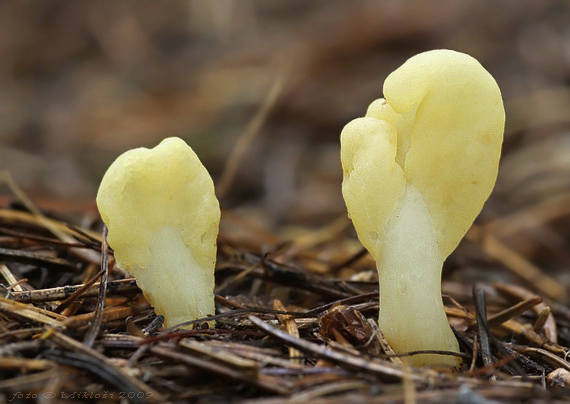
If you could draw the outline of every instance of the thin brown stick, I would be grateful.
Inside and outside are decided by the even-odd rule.
[[[99,331],[103,317],[103,311],[105,306],[106,288],[107,286],[109,265],[107,236],[108,232],[106,225],[104,225],[103,228],[101,260],[101,271],[102,273],[97,302],[94,318],[91,326],[84,337],[84,344],[91,348]]]
[[[38,303],[62,300],[69,298],[79,291],[83,290],[80,296],[87,297],[92,297],[98,295],[100,288],[100,283],[95,283],[85,289],[86,284],[72,285],[67,286],[29,291],[16,292],[12,292],[10,296],[12,300],[23,303]],[[108,294],[115,294],[119,295],[140,290],[137,286],[134,278],[128,278],[108,282],[107,290]]]
[[[65,309],[72,303],[80,296],[100,278],[104,271],[101,270],[81,287],[72,294],[67,298],[58,306],[53,311],[57,313],[61,313]]]
[[[542,297],[536,296],[520,302],[506,309],[492,315],[488,317],[487,322],[490,327],[492,327],[500,324],[521,314],[542,302]]]
[[[239,166],[249,146],[261,128],[269,113],[273,108],[276,103],[284,85],[287,74],[285,69],[281,69],[278,73],[276,78],[273,82],[271,87],[267,93],[266,97],[262,103],[260,108],[250,121],[234,147],[232,152],[228,158],[226,165],[216,188],[218,196],[221,198],[226,195],[234,181]]]

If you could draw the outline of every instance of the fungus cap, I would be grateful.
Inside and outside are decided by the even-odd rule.
[[[341,135],[341,157],[344,173],[343,192],[350,215],[365,247],[372,251],[378,239],[377,234],[394,215],[407,184],[413,184],[421,193],[433,219],[439,247],[444,259],[454,250],[478,214],[493,189],[497,175],[505,120],[505,116],[500,89],[491,75],[472,56],[449,50],[435,50],[417,54],[388,76],[384,84],[385,99],[376,100],[370,105],[365,118],[358,118],[346,125]]]

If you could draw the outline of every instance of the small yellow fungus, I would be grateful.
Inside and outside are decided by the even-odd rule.
[[[505,116],[500,89],[491,75],[472,56],[449,50],[435,50],[415,55],[388,76],[384,84],[384,99],[373,101],[364,117],[355,119],[346,125],[341,134],[341,157],[343,169],[343,196],[360,240],[376,260],[379,277],[380,301],[379,325],[390,345],[399,353],[422,350],[459,351],[458,344],[445,315],[441,293],[441,272],[443,262],[456,247],[482,208],[495,184],[503,136]],[[434,354],[420,354],[402,358],[406,363],[416,366],[453,367],[461,363],[457,356]]]
[[[97,196],[97,204],[102,218],[108,228],[108,241],[113,250],[118,265],[136,277],[137,283],[156,312],[164,316],[166,326],[172,326],[214,314],[214,269],[216,257],[216,240],[219,228],[220,212],[219,204],[215,195],[213,181],[193,150],[180,138],[166,138],[153,149],[139,148],[128,151],[117,158],[104,175]]]

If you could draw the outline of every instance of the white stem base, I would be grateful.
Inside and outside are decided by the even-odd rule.
[[[157,233],[152,238],[148,252],[148,268],[132,269],[138,285],[149,302],[155,309],[157,313],[165,316],[165,325],[168,327],[215,314],[214,295],[214,264],[209,268],[203,268],[198,264],[177,230],[171,227],[165,226]]]
[[[441,280],[442,260],[431,217],[420,193],[412,184],[408,184],[400,210],[391,222],[383,238],[382,249],[375,257],[378,265],[380,293],[380,306],[379,325],[386,339],[395,351],[399,353],[421,350],[438,350],[459,352],[458,343],[449,325],[443,306],[441,292]],[[429,354],[420,354],[401,358],[406,363],[414,366],[455,367],[462,361],[456,356]]]

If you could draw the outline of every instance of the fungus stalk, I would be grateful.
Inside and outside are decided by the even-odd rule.
[[[441,274],[443,262],[455,248],[481,210],[493,187],[496,180],[504,127],[504,110],[500,91],[494,79],[473,57],[449,50],[436,50],[414,56],[388,76],[384,84],[385,99],[376,100],[369,107],[365,117],[355,119],[345,126],[341,134],[341,157],[343,169],[343,196],[360,240],[376,260],[379,277],[380,302],[379,325],[390,345],[399,353],[422,350],[433,350],[459,352],[458,343],[447,321],[441,297]],[[456,367],[461,361],[454,355],[420,354],[401,358],[407,363],[415,366]]]
[[[103,220],[108,228],[108,241],[114,252],[117,264],[136,277],[137,284],[157,313],[164,315],[166,326],[172,326],[215,314],[214,299],[214,270],[216,255],[216,239],[218,232],[220,216],[219,204],[215,196],[213,183],[207,171],[191,148],[180,138],[168,138],[152,149],[140,148],[128,151],[117,158],[104,175],[97,196],[97,204]]]
[[[444,310],[441,293],[441,276],[443,259],[438,247],[433,221],[421,194],[414,186],[409,184],[402,198],[400,207],[393,220],[386,229],[382,250],[375,253],[379,274],[380,303],[379,322],[381,329],[398,352],[406,352],[424,349],[433,349],[458,352],[458,343],[449,325]],[[418,355],[404,361],[417,365],[427,364],[426,359],[448,362],[452,365],[457,365],[457,357],[439,357],[427,358],[427,355]],[[415,342],[421,340],[421,348]]]

